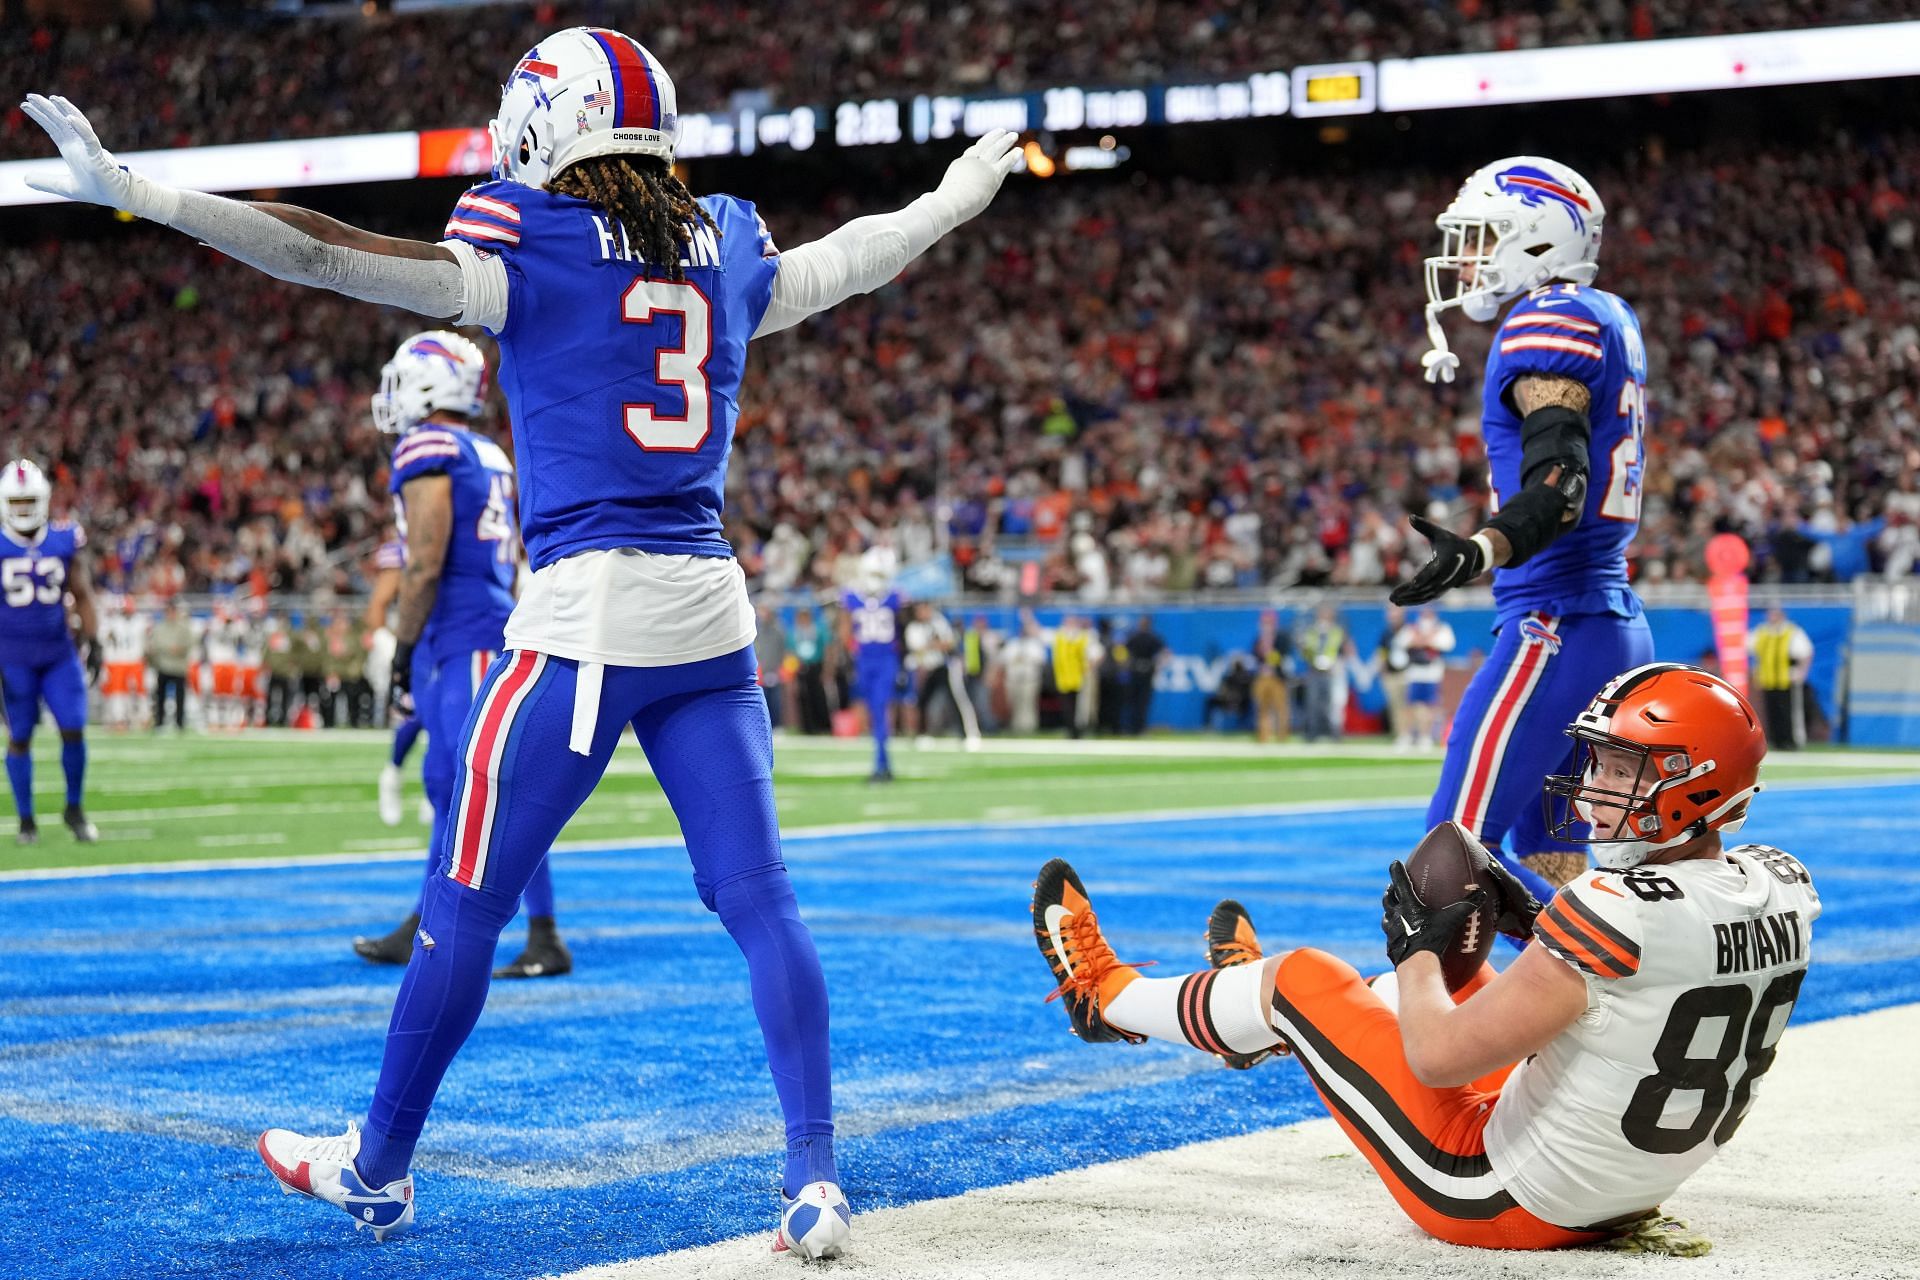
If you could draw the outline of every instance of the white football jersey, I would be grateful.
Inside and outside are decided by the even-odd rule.
[[[102,660],[107,663],[118,664],[138,663],[144,660],[146,638],[150,623],[142,614],[108,616],[101,625]]]
[[[215,620],[207,627],[204,637],[205,654],[208,662],[220,665],[234,664],[238,661],[241,635],[238,623]]]
[[[1799,993],[1821,904],[1804,867],[1793,857],[1765,846],[1747,845],[1727,851],[1725,860],[1691,860],[1618,872],[1589,871],[1561,890],[1537,920],[1533,940],[1581,972],[1589,989],[1589,1006],[1575,1024],[1510,1074],[1484,1132],[1489,1163],[1516,1202],[1547,1222],[1573,1229],[1609,1223],[1656,1207],[1729,1140],[1746,1115]]]

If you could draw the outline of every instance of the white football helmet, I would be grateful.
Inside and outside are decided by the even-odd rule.
[[[1556,280],[1589,285],[1595,277],[1605,211],[1599,196],[1580,174],[1567,166],[1543,157],[1519,156],[1496,161],[1471,175],[1436,223],[1443,235],[1442,253],[1425,260],[1427,328],[1434,349],[1423,360],[1429,381],[1451,380],[1458,361],[1448,350],[1438,317],[1455,306],[1477,323],[1493,320],[1501,306],[1524,293]]]
[[[660,62],[639,42],[615,30],[577,26],[548,37],[519,60],[503,88],[500,109],[490,125],[494,177],[540,188],[572,162],[613,153],[652,156],[673,162],[678,125],[676,88]]]
[[[858,566],[858,580],[860,589],[867,594],[877,594],[888,587],[898,571],[898,555],[892,546],[882,544],[871,547],[862,553]]]
[[[46,524],[50,515],[51,486],[40,467],[30,460],[18,459],[6,463],[4,474],[0,474],[0,504],[3,508],[5,526],[10,532],[29,536],[37,534]]]
[[[435,411],[446,410],[472,418],[482,411],[486,395],[488,371],[484,355],[472,341],[451,331],[426,331],[406,339],[383,369],[380,389],[370,400],[375,428],[387,434],[399,434],[413,429]]]

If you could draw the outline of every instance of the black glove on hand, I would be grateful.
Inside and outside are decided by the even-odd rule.
[[[103,654],[102,647],[97,637],[88,636],[82,638],[85,670],[89,687],[98,686],[103,664]]]
[[[397,642],[393,656],[389,684],[388,708],[398,710],[409,717],[414,713],[414,705],[411,690],[412,661],[416,645],[411,642]]]
[[[1390,866],[1390,885],[1382,897],[1383,913],[1382,924],[1389,960],[1396,968],[1417,952],[1431,952],[1438,956],[1448,949],[1470,915],[1490,901],[1492,890],[1479,887],[1461,901],[1444,907],[1431,908],[1420,899],[1411,882],[1403,862],[1396,860]]]
[[[1487,570],[1486,556],[1479,544],[1455,534],[1416,514],[1410,517],[1410,525],[1432,543],[1432,557],[1412,579],[1395,587],[1389,597],[1391,604],[1404,606],[1428,603],[1447,591],[1471,582]]]
[[[1501,863],[1499,857],[1489,854],[1489,876],[1495,896],[1496,917],[1493,925],[1497,931],[1517,940],[1524,940],[1531,936],[1535,920],[1544,907],[1515,875]]]

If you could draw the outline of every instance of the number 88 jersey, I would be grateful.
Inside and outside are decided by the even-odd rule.
[[[1578,523],[1521,566],[1495,570],[1494,593],[1501,621],[1536,609],[1554,615],[1609,613],[1631,617],[1641,610],[1628,585],[1626,554],[1640,520],[1648,366],[1638,318],[1625,301],[1602,289],[1558,283],[1534,291],[1515,303],[1496,335],[1488,361],[1483,394],[1483,431],[1496,503],[1514,496],[1522,488],[1523,420],[1510,399],[1514,383],[1530,375],[1572,379],[1589,388],[1591,436],[1587,498]]]
[[[1485,1131],[1487,1155],[1502,1184],[1524,1208],[1551,1223],[1572,1228],[1604,1224],[1655,1207],[1731,1138],[1750,1108],[1798,996],[1821,903],[1801,863],[1778,850],[1749,845],[1727,851],[1725,860],[1691,860],[1621,872],[1589,871],[1562,889],[1536,921],[1534,943],[1579,970],[1589,987],[1589,1007],[1576,1023],[1508,1077]]]
[[[752,204],[725,195],[699,199],[717,229],[697,225],[681,256],[685,281],[669,281],[650,269],[613,219],[588,202],[511,182],[491,182],[460,198],[445,235],[503,260],[507,283],[506,316],[496,335],[501,349],[500,384],[513,410],[522,530],[534,570],[585,550],[631,548],[667,555],[732,557],[722,531],[723,486],[748,344],[769,306],[778,256]]]

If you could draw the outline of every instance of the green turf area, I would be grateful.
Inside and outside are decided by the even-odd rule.
[[[888,787],[867,784],[871,748],[861,742],[784,738],[775,750],[782,826],[789,831],[831,825],[936,821],[1020,821],[1069,816],[1282,804],[1423,799],[1437,777],[1438,755],[1396,755],[1376,744],[1260,749],[1243,740],[1194,737],[1125,742],[993,741],[975,755],[944,741],[922,751],[903,743],[893,752],[897,781]],[[145,862],[423,850],[427,829],[413,815],[420,795],[416,772],[409,771],[406,821],[398,828],[383,827],[374,811],[375,778],[386,756],[385,734],[343,733],[92,737],[87,805],[103,837],[95,847],[77,846],[59,822],[63,786],[53,734],[38,735],[35,780],[43,843],[16,849],[0,833],[0,870]],[[563,835],[562,840],[603,843],[674,835],[677,826],[638,749],[627,742],[605,780]],[[1920,754],[1824,753],[1769,761],[1769,781],[1920,773]]]

